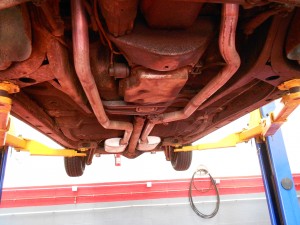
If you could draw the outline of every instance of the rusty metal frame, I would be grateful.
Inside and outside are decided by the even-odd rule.
[[[84,10],[83,4],[81,0],[74,0],[71,5],[72,15],[72,22],[73,28],[72,32],[73,38],[74,60],[75,69],[78,77],[81,83],[87,97],[90,103],[94,113],[97,119],[102,126],[107,129],[124,130],[124,137],[120,140],[120,145],[127,145],[132,133],[133,127],[132,123],[120,121],[113,121],[108,118],[104,109],[100,95],[90,68],[89,47],[88,28],[87,21]]]
[[[239,5],[235,4],[224,4],[223,8],[222,15],[221,29],[219,39],[219,45],[221,53],[223,57],[226,62],[226,66],[202,89],[198,93],[197,95],[193,97],[183,110],[163,114],[158,118],[151,120],[147,123],[145,128],[141,136],[141,142],[147,143],[147,139],[150,133],[156,124],[161,124],[185,119],[191,116],[197,109],[201,105],[219,89],[233,76],[238,69],[240,65],[240,59],[239,55],[236,50],[235,46],[235,42],[236,28],[238,19]]]
[[[239,143],[247,142],[252,138],[256,138],[265,139],[265,137],[274,135],[280,128],[283,123],[287,121],[288,116],[300,105],[300,79],[296,79],[285,82],[277,87],[281,90],[285,90],[290,92],[287,95],[283,96],[280,103],[280,106],[275,109],[272,113],[270,113],[269,117],[263,120],[261,119],[261,115],[259,109],[252,112],[250,117],[249,128],[233,134],[227,136],[219,141],[210,143],[206,143],[193,146],[185,146],[181,148],[176,148],[174,152],[201,150],[213,149],[220,148],[235,147]]]

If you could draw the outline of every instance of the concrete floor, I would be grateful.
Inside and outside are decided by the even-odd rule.
[[[108,224],[119,225],[150,225],[154,224],[165,225],[190,225],[202,223],[209,225],[223,225],[227,224],[234,225],[269,225],[270,223],[266,201],[264,194],[253,194],[249,195],[229,195],[221,197],[221,205],[218,213],[213,219],[203,219],[197,216],[190,207],[187,198],[164,199],[141,201],[120,202],[106,203],[80,204],[54,206],[34,207],[16,208],[0,209],[0,225],[7,225],[59,225],[71,224],[74,225],[90,225],[94,224],[101,225]],[[215,201],[214,197],[202,197],[196,199],[199,210],[208,213],[215,207]]]

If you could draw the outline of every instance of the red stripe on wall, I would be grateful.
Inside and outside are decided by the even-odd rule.
[[[0,208],[20,207],[29,206],[43,206],[50,205],[73,204],[85,203],[122,201],[170,198],[187,197],[190,179],[182,179],[178,180],[158,180],[131,182],[120,182],[93,184],[67,185],[33,187],[11,188],[7,188],[3,190],[2,201]],[[261,193],[264,192],[263,182],[261,177],[232,177],[230,178],[217,178],[221,181],[218,185],[220,195]],[[196,184],[198,189],[203,189],[205,192],[194,192],[193,195],[198,196],[208,196],[215,195],[214,190],[205,191],[210,187],[210,181],[206,178],[196,179]],[[293,176],[296,189],[300,191],[300,173]],[[77,191],[72,191],[72,186],[77,186]],[[147,182],[152,184],[152,186],[147,188]]]

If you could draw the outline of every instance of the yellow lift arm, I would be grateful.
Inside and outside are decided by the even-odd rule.
[[[28,151],[31,155],[48,156],[63,156],[67,157],[82,156],[86,156],[86,153],[77,152],[76,150],[70,149],[57,149],[51,148],[39,142],[32,140],[26,139],[20,138],[22,137],[17,137],[13,135],[8,133],[6,137],[6,141],[4,145],[13,147],[15,150],[22,151]]]
[[[67,157],[82,156],[86,156],[86,153],[82,152],[78,152],[72,149],[57,149],[51,148],[43,144],[33,140],[25,139],[15,136],[11,131],[9,132],[10,125],[10,121],[9,117],[11,109],[12,101],[11,95],[15,93],[19,92],[19,87],[13,83],[2,81],[0,84],[0,147],[8,146],[12,147],[17,150],[24,151],[28,151],[31,155],[50,156],[63,156]]]
[[[201,144],[193,146],[184,146],[180,148],[175,148],[175,152],[184,152],[198,150],[203,150],[220,148],[235,147],[239,143],[246,142],[253,138],[258,138],[263,139],[267,136],[272,136],[280,128],[283,123],[287,121],[288,116],[295,110],[300,103],[300,79],[290,80],[278,86],[279,90],[288,91],[289,93],[282,97],[279,108],[278,106],[275,111],[271,113],[267,119],[261,119],[261,115],[259,110],[256,110],[251,113],[250,116],[249,128],[237,133],[231,134],[220,140],[216,142],[208,143]]]

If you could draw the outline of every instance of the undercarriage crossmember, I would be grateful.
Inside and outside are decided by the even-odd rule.
[[[13,85],[19,88],[8,94],[8,99],[4,106],[3,123],[0,128],[3,134],[7,129],[9,111],[13,115],[44,133],[67,149],[72,149],[80,153],[83,148],[88,148],[85,152],[89,165],[95,154],[119,154],[133,159],[146,152],[164,151],[167,159],[171,160],[175,169],[182,170],[189,167],[181,164],[180,156],[189,163],[192,155],[174,152],[174,148],[188,145],[211,132],[285,94],[286,90],[278,89],[277,86],[287,81],[300,78],[300,37],[299,33],[300,3],[294,0],[216,0],[212,1],[198,0],[108,0],[40,1],[20,0],[4,1],[0,2],[0,82]],[[85,164],[76,158],[76,162],[82,170]],[[71,161],[67,157],[65,165],[72,165]]]

